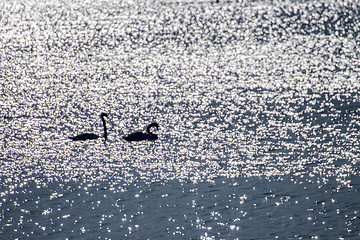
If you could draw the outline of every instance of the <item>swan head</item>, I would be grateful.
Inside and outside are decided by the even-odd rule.
[[[155,123],[150,123],[152,124],[148,125],[147,129],[147,133],[152,134],[150,135],[154,135],[155,134],[151,133],[150,129],[153,127],[157,127],[155,128],[159,129],[159,127],[158,123],[154,122]]]
[[[108,114],[106,113],[101,113],[101,118],[106,117],[108,117]]]

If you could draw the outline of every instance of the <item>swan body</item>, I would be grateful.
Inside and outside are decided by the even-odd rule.
[[[74,137],[68,137],[74,141],[81,141],[86,140],[97,139],[101,136],[91,133],[83,133],[85,134],[81,134]]]
[[[129,142],[136,141],[153,140],[157,140],[158,138],[158,136],[150,131],[151,128],[154,127],[159,128],[159,126],[157,123],[153,123],[147,126],[147,128],[146,133],[140,132],[136,132],[131,134],[127,136],[123,136],[123,140],[124,139]]]
[[[97,139],[101,136],[91,133],[83,133],[85,134],[81,134],[74,137],[68,137],[74,141],[78,141],[91,140]],[[108,114],[104,113],[102,113],[101,116],[100,116],[103,123],[104,130],[104,134],[103,136],[106,141],[107,139],[107,132],[106,123],[104,117],[108,117]]]

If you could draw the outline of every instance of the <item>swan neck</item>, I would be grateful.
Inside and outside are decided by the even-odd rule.
[[[151,126],[148,126],[146,131],[149,135],[153,135],[155,134],[150,131]]]
[[[103,124],[104,129],[104,133],[103,137],[104,137],[106,141],[107,139],[107,134],[108,136],[107,131],[107,129],[105,120],[103,116],[101,116],[101,117]]]

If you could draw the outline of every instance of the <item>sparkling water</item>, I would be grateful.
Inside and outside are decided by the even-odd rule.
[[[5,0],[0,3],[0,232],[2,239],[297,239],[357,239],[360,235],[360,162],[360,97],[360,2],[324,0],[320,1],[263,1],[129,0],[90,1],[85,0],[19,1]],[[128,143],[121,137],[135,131],[144,131],[151,122],[159,123],[158,140]],[[107,113],[108,140],[73,141],[68,138],[86,132],[103,136],[102,112]]]

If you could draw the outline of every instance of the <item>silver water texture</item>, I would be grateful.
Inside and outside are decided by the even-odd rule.
[[[356,239],[359,235],[359,198],[360,62],[359,34],[360,6],[359,1],[206,1],[141,0],[115,1],[7,1],[0,2],[0,233],[2,238],[59,239],[69,238],[158,239],[319,239]],[[120,136],[143,129],[152,122],[159,122],[159,140],[152,142],[127,143]],[[108,112],[108,141],[73,142],[68,137],[84,132],[102,134],[101,112]]]

